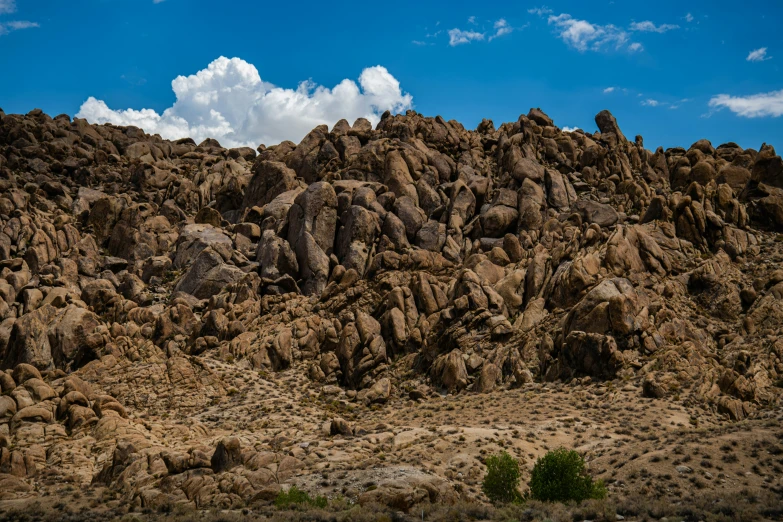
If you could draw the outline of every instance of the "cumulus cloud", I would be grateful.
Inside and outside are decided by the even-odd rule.
[[[643,101],[642,100],[641,105],[645,106],[656,107],[660,105],[660,101],[653,99],[647,99]]]
[[[764,61],[768,60],[772,58],[767,56],[767,52],[768,48],[766,47],[761,48],[757,49],[750,52],[745,61],[753,62],[757,62]]]
[[[727,94],[721,94],[713,97],[709,102],[710,108],[718,109],[727,108],[739,116],[748,118],[765,117],[769,116],[776,117],[783,115],[783,90],[746,96],[731,96]]]
[[[581,129],[578,127],[572,127],[564,126],[562,129],[562,131],[567,132],[573,132]]]
[[[490,36],[489,41],[491,41],[496,38],[512,33],[513,29],[508,23],[505,19],[501,18],[495,22],[493,27],[495,31],[494,35]]]
[[[689,23],[693,22],[694,18],[694,17],[690,12],[686,14],[685,19],[688,23]]]
[[[0,14],[8,14],[16,12],[16,5],[15,0],[0,0]]]
[[[631,31],[647,32],[664,33],[671,30],[679,29],[681,27],[679,25],[669,24],[663,24],[657,27],[653,22],[649,21],[635,22],[631,24]]]
[[[620,49],[627,43],[629,38],[626,32],[612,25],[600,25],[591,23],[585,20],[576,19],[567,14],[550,15],[547,23],[556,27],[559,32],[558,36],[568,45],[581,52],[589,50],[600,51],[610,47]]]
[[[476,18],[475,16],[471,16],[468,18],[468,22],[471,24],[475,25],[477,22],[476,23]]]
[[[402,91],[398,80],[381,65],[363,69],[357,83],[347,78],[331,89],[304,80],[296,89],[279,87],[262,80],[255,66],[241,59],[220,57],[194,75],[178,77],[171,82],[176,98],[175,103],[160,114],[151,109],[135,109],[113,110],[102,100],[91,97],[81,106],[77,116],[97,124],[108,123],[137,126],[149,133],[156,133],[167,139],[190,137],[199,142],[209,137],[217,139],[222,145],[230,147],[246,145],[256,147],[259,143],[274,144],[286,140],[298,142],[314,127],[321,124],[332,125],[342,118],[352,121],[362,116],[374,124],[379,121],[381,113],[387,110],[400,112],[412,107],[412,96]]]
[[[628,47],[629,52],[640,52],[644,50],[644,48],[641,43],[636,42],[632,42]]]
[[[609,88],[605,88],[603,91],[604,94],[609,94],[614,92],[615,91],[615,87],[607,87]]]
[[[459,45],[469,43],[473,41],[484,40],[486,34],[469,30],[465,31],[455,28],[448,31],[449,39],[449,45],[453,47]]]

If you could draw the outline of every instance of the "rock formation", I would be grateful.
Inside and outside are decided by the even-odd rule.
[[[525,388],[546,382],[583,383],[618,380],[639,385],[639,397],[677,398],[737,421],[779,404],[783,365],[783,162],[770,145],[756,150],[701,140],[686,148],[645,150],[641,137],[629,142],[608,110],[595,117],[600,133],[563,132],[538,108],[496,128],[486,120],[474,131],[442,118],[385,114],[374,130],[366,119],[317,127],[298,144],[225,149],[217,141],[164,140],[133,127],[95,125],[63,115],[52,118],[37,109],[25,115],[0,115],[0,500],[35,494],[57,477],[108,488],[133,505],[154,508],[164,502],[185,502],[201,507],[222,507],[273,498],[277,487],[314,466],[315,453],[282,435],[255,440],[236,418],[229,427],[205,413],[248,393],[262,399],[282,386],[275,371],[304,378],[296,385],[337,392],[360,406],[377,408],[397,398],[421,399],[436,391],[467,395]],[[416,501],[447,502],[459,497],[442,478],[417,475],[411,482],[386,481]],[[322,436],[354,436],[359,430],[333,415]],[[253,389],[238,391],[233,373],[259,376]],[[374,502],[395,497],[389,489],[363,495]]]

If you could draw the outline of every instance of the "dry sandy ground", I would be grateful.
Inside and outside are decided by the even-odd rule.
[[[685,506],[710,498],[717,503],[756,496],[774,504],[783,490],[783,410],[758,411],[752,419],[734,423],[695,404],[643,398],[639,387],[629,382],[531,384],[519,389],[500,390],[487,394],[442,395],[425,388],[425,398],[412,401],[404,390],[395,390],[388,404],[365,406],[338,388],[313,384],[298,367],[274,375],[245,371],[219,361],[209,361],[226,382],[233,382],[233,391],[194,417],[171,418],[166,412],[135,419],[172,449],[192,447],[194,432],[204,433],[201,443],[211,447],[225,435],[238,435],[243,447],[274,450],[278,455],[294,457],[302,464],[285,482],[349,507],[364,492],[394,481],[407,481],[435,476],[445,479],[464,502],[487,502],[481,491],[485,457],[505,449],[518,459],[523,471],[523,489],[536,458],[557,447],[574,448],[585,456],[591,473],[606,482],[612,502],[642,498],[654,505]],[[14,510],[40,505],[48,513],[85,511],[113,516],[138,510],[104,487],[69,484],[66,469],[61,480],[39,478],[37,495],[0,503],[0,512],[14,516]],[[354,428],[354,436],[329,435],[329,422],[338,416]],[[423,389],[419,382],[409,382],[405,387]]]

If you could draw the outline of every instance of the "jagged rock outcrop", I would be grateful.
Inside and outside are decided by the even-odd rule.
[[[35,111],[25,115],[0,115],[0,484],[9,491],[27,492],[34,484],[24,481],[65,457],[80,436],[95,440],[100,466],[77,480],[113,488],[140,506],[158,507],[166,499],[218,507],[276,495],[273,483],[294,476],[309,454],[306,445],[279,456],[276,439],[252,443],[225,431],[212,433],[207,446],[200,424],[184,427],[193,443],[181,452],[165,448],[166,429],[143,422],[146,412],[192,414],[222,400],[252,392],[218,376],[214,367],[261,374],[292,371],[366,406],[379,407],[404,394],[419,400],[426,395],[403,383],[413,379],[448,393],[481,393],[543,381],[582,379],[635,381],[645,397],[664,398],[673,390],[736,421],[779,401],[783,361],[783,278],[779,269],[783,256],[783,162],[770,145],[755,150],[701,140],[686,148],[645,150],[641,137],[629,142],[608,110],[596,115],[597,133],[564,132],[539,108],[495,128],[488,120],[472,131],[455,122],[416,114],[385,115],[374,129],[366,119],[317,127],[299,143],[226,150],[217,142],[167,141],[136,128],[98,125]],[[419,502],[453,501],[453,493],[440,482],[422,479],[410,485],[388,480],[387,488],[361,495],[360,502],[389,502],[400,496],[406,509]],[[359,431],[331,420],[329,436],[352,436]]]

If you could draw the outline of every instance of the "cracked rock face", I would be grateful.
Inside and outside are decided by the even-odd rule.
[[[779,404],[783,366],[783,162],[770,145],[757,150],[700,141],[687,148],[645,150],[640,137],[629,142],[608,110],[595,116],[600,133],[563,132],[538,108],[514,122],[468,130],[456,122],[417,114],[385,115],[374,130],[366,120],[313,129],[300,143],[226,150],[215,141],[163,140],[132,127],[100,126],[36,111],[0,118],[0,500],[35,497],[47,490],[42,477],[65,477],[83,488],[93,483],[114,492],[130,506],[154,508],[171,502],[220,508],[273,500],[280,486],[317,471],[339,452],[317,453],[315,442],[362,435],[363,430],[326,408],[308,419],[309,392],[378,410],[402,400],[426,400],[431,393],[498,394],[551,382],[598,383],[621,379],[639,387],[638,397],[685,400],[736,421]],[[460,498],[454,479],[409,471],[386,475],[374,490],[356,492],[354,501],[401,504],[403,511],[423,502],[453,502]],[[256,413],[285,388],[300,426],[290,433],[279,416],[250,430],[235,401],[257,398]]]

